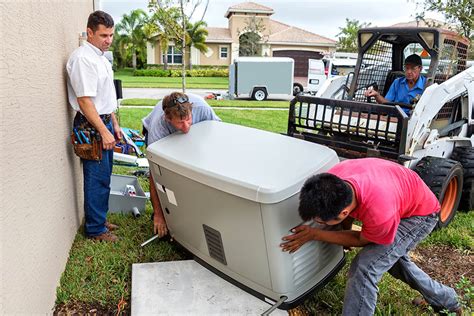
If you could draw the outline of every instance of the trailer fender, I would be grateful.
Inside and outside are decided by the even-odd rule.
[[[251,93],[251,98],[257,101],[265,101],[268,95],[267,88],[264,86],[254,86]]]

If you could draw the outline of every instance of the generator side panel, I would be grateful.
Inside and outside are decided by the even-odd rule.
[[[264,225],[267,248],[269,259],[271,280],[274,292],[279,293],[288,297],[288,301],[293,301],[303,295],[308,291],[318,285],[336,269],[344,258],[343,248],[339,246],[317,241],[312,241],[305,243],[302,247],[292,254],[282,251],[280,245],[282,241],[282,237],[291,234],[290,229],[302,223],[302,221],[298,214],[299,193],[291,197],[276,204],[262,204],[262,216]],[[310,225],[314,227],[316,224],[312,221],[304,224]]]
[[[150,167],[170,233],[173,238],[195,255],[213,267],[241,283],[262,293],[268,293],[271,286],[264,235],[263,231],[260,204],[218,190],[180,175],[151,162]]]

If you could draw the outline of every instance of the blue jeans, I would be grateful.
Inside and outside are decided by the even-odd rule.
[[[432,231],[437,222],[437,215],[433,214],[428,216],[417,216],[401,219],[394,242],[389,245],[370,244],[364,247],[353,260],[350,268],[348,281],[345,293],[343,315],[373,315],[376,307],[378,289],[377,284],[385,272],[389,272],[394,277],[401,280],[422,294],[427,302],[436,308],[452,311],[458,308],[457,296],[454,290],[433,280],[410,260],[408,253],[412,249]]]
[[[84,189],[84,201],[85,223],[85,235],[90,237],[97,236],[107,231],[105,224],[107,212],[109,207],[108,203],[110,191],[110,185],[113,162],[113,150],[102,150],[102,160],[98,161],[82,159],[83,165]],[[112,122],[110,122],[105,125],[113,135],[114,134]]]

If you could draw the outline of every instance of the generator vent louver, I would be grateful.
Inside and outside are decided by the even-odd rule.
[[[203,223],[203,227],[207,245],[208,247],[209,255],[213,258],[222,263],[225,265],[227,265],[226,259],[221,236],[220,232],[204,224]]]
[[[330,263],[330,258],[334,257],[333,248],[328,244],[319,244],[315,242],[309,242],[302,246],[299,251],[292,256],[293,276],[295,286],[301,286],[315,277],[324,267]]]

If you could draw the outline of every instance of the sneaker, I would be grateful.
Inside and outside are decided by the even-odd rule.
[[[118,229],[119,227],[120,226],[111,223],[107,221],[105,222],[105,226],[109,231],[113,231]]]
[[[118,241],[118,237],[109,231],[108,231],[106,232],[105,232],[100,235],[89,237],[89,238],[97,241],[101,241],[114,242]]]

